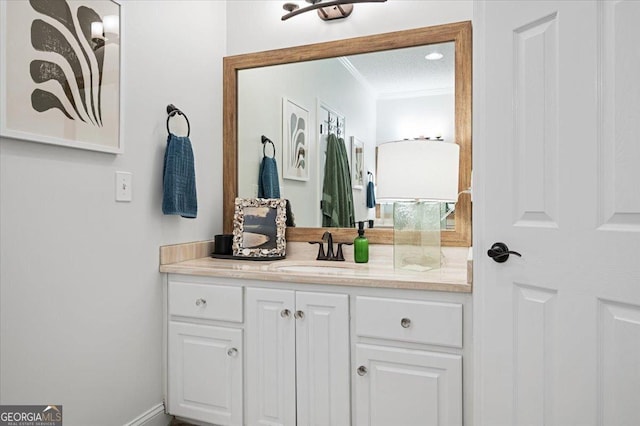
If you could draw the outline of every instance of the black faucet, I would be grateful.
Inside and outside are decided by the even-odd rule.
[[[312,241],[308,244],[318,244],[319,248],[316,260],[341,261],[345,261],[342,248],[343,245],[350,245],[353,243],[338,243],[337,251],[334,255],[333,238],[332,234],[327,230],[322,237],[322,241]],[[324,245],[325,241],[327,244],[327,250],[325,255]]]
[[[333,248],[333,239],[332,235],[329,231],[325,231],[322,237],[322,241],[327,243],[326,260],[335,260],[335,258]]]

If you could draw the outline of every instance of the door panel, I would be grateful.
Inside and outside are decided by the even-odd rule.
[[[242,373],[242,330],[174,322],[169,323],[169,372],[168,376],[170,393],[169,398],[169,410],[171,414],[222,425],[242,425],[243,412]],[[237,351],[228,352],[233,349]]]
[[[631,195],[638,192],[637,185],[640,180],[640,145],[636,136],[640,133],[640,121],[633,112],[640,111],[640,83],[638,77],[640,66],[640,56],[637,50],[637,41],[640,36],[638,21],[640,14],[640,2],[628,1],[606,1],[599,4],[598,23],[601,30],[598,36],[600,73],[599,77],[601,90],[600,96],[601,108],[599,120],[598,141],[600,167],[598,176],[599,198],[599,222],[604,230],[640,231],[640,197]]]
[[[364,344],[356,344],[356,365],[367,368],[365,375],[355,374],[356,400],[356,416],[358,425],[377,426],[399,425],[408,426],[449,426],[462,425],[462,356]]]
[[[515,336],[525,338],[515,338],[514,357],[517,361],[514,367],[514,403],[516,407],[516,424],[543,424],[545,418],[553,417],[549,410],[553,410],[553,389],[552,384],[547,378],[552,377],[554,365],[553,348],[555,337],[555,321],[557,313],[556,303],[557,291],[534,286],[514,283],[514,324]]]
[[[519,226],[532,226],[557,227],[558,213],[558,145],[557,122],[558,53],[557,49],[558,25],[558,13],[553,13],[514,29],[514,100],[516,111],[514,118],[514,183],[512,196],[515,203],[515,215],[514,219]]]
[[[246,288],[247,377],[247,409],[248,425],[296,425],[295,341],[295,325],[293,315],[295,304],[294,291]],[[289,316],[282,315],[285,309],[289,310]]]
[[[600,371],[599,412],[599,423],[606,425],[631,425],[638,424],[638,395],[640,395],[640,333],[640,306],[600,300],[599,305],[599,324],[600,330],[598,342]]]
[[[349,310],[348,295],[318,293],[296,292],[296,310],[303,312],[304,317],[296,319],[297,393],[297,417],[299,425],[350,425],[350,369]]]

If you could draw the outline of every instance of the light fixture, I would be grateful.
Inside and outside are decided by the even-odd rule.
[[[105,39],[103,22],[99,21],[94,21],[96,22],[91,22],[91,40],[93,44],[92,47],[94,51],[101,47],[105,46]]]
[[[439,52],[434,52],[427,54],[425,57],[425,59],[432,61],[437,60],[439,60],[443,58],[443,54]]]
[[[394,266],[398,269],[421,271],[439,268],[441,261],[440,233],[441,229],[441,202],[456,202],[458,193],[459,149],[458,144],[429,140],[403,140],[378,145],[377,184],[377,199],[382,202],[394,202],[393,214],[394,228]]]
[[[91,22],[91,40],[93,44],[92,47],[95,50],[104,47],[107,42],[118,44],[119,40],[119,16],[115,15],[105,15],[102,21],[97,21]]]
[[[305,1],[311,5],[303,8],[300,8],[296,3],[288,2],[283,5],[283,9],[288,12],[281,18],[283,21],[298,15],[309,11],[316,10],[319,17],[324,21],[345,18],[351,14],[355,3],[364,3],[385,2],[388,0],[334,0],[330,1],[314,0],[307,0]]]
[[[106,15],[103,19],[103,24],[105,36],[109,39],[119,37],[120,30],[119,19],[119,15]]]

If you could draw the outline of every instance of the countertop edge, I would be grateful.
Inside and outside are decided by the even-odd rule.
[[[427,281],[419,281],[410,278],[404,279],[400,276],[379,278],[346,276],[337,274],[326,274],[321,276],[304,273],[286,273],[261,269],[257,270],[244,270],[226,269],[193,265],[193,262],[187,261],[160,266],[160,272],[165,273],[236,279],[247,279],[263,281],[298,283],[303,284],[331,285],[376,288],[406,289],[428,291],[435,291],[459,293],[472,293],[472,284],[431,280]]]
[[[403,275],[403,272],[396,272],[383,262],[379,265],[370,263],[365,269],[355,267],[345,269],[345,273],[327,273],[293,272],[278,270],[278,265],[286,261],[299,262],[311,258],[309,252],[288,257],[283,261],[258,262],[243,260],[238,261],[214,259],[210,257],[213,247],[213,241],[198,241],[181,244],[168,245],[160,247],[159,272],[164,273],[237,279],[246,279],[264,281],[377,288],[405,289],[461,293],[472,293],[472,249],[458,248],[451,265],[424,275],[416,274]],[[302,250],[309,250],[306,244],[301,244]]]

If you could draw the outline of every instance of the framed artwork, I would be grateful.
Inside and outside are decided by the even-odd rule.
[[[283,258],[286,253],[286,242],[285,238],[286,224],[286,199],[265,199],[257,198],[249,199],[235,198],[235,205],[233,235],[233,255],[237,257],[258,257]]]
[[[363,189],[365,184],[364,161],[364,143],[355,137],[351,135],[351,167],[352,187],[355,189]]]
[[[0,1],[0,135],[10,138],[112,153],[123,153],[121,92],[122,80],[122,6],[118,0],[59,0],[55,1]]]
[[[283,178],[288,179],[305,181],[309,180],[309,157],[310,151],[308,126],[309,128],[309,111],[295,102],[284,97],[282,105],[283,111]]]

